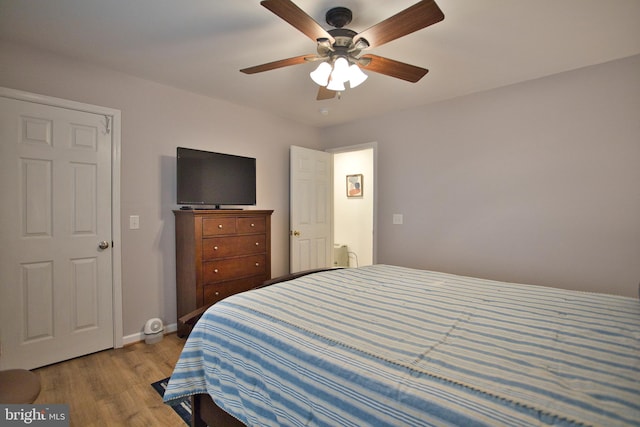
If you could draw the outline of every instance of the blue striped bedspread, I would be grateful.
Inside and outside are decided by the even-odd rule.
[[[249,426],[497,426],[582,425],[613,426],[640,425],[640,301],[631,298],[493,281],[386,265],[327,271],[229,297],[211,307],[193,329],[171,378],[164,398],[167,402],[197,393],[208,393],[220,407]]]

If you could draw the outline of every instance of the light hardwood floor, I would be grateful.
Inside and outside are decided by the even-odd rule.
[[[69,404],[70,426],[84,427],[89,426],[187,426],[170,406],[165,405],[157,392],[151,387],[151,383],[170,376],[184,344],[184,340],[179,338],[174,334],[167,334],[163,340],[155,344],[135,343],[124,348],[107,350],[34,370],[41,378],[42,390],[35,404],[60,403]]]

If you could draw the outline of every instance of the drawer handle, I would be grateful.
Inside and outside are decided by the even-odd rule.
[[[222,229],[223,227],[222,223],[221,225],[220,223],[218,226],[219,229]]]
[[[255,245],[258,246],[259,246],[259,242],[256,242]]]
[[[215,293],[216,296],[219,296],[219,292],[217,290]]]
[[[218,246],[214,246],[213,250],[214,249],[216,252],[218,250]]]
[[[260,264],[257,262],[255,264],[256,267],[259,267]]]
[[[218,273],[218,269],[214,269],[214,273]]]
[[[252,222],[250,226],[252,227],[255,227],[255,224],[253,223]]]

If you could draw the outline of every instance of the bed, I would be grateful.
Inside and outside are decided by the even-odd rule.
[[[640,303],[634,298],[501,282],[387,265],[319,272],[229,297],[208,309],[192,330],[170,380],[164,398],[167,404],[190,395],[194,406],[194,425],[307,426],[483,426],[584,425],[617,426],[640,425]]]

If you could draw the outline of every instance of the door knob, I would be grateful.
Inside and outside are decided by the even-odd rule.
[[[99,249],[103,250],[108,248],[109,246],[109,242],[107,241],[100,241],[98,245]]]
[[[292,235],[298,237],[296,236],[300,236],[301,233],[298,231],[296,230],[291,232]]]

